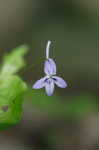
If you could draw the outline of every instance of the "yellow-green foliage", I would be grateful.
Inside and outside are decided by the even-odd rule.
[[[27,47],[23,46],[20,47],[15,49],[10,53],[5,56],[4,57],[4,61],[2,67],[1,65],[0,82],[0,129],[4,128],[17,123],[20,121],[22,112],[22,108],[23,96],[24,94],[27,90],[27,86],[25,82],[17,75],[14,74],[19,71],[19,70],[25,66],[25,62],[23,57],[27,51]]]

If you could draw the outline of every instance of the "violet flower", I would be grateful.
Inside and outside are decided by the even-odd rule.
[[[51,42],[52,41],[48,41],[46,49],[46,60],[44,66],[44,71],[46,75],[44,75],[46,76],[37,81],[36,82],[33,86],[33,89],[39,89],[45,87],[46,92],[48,96],[51,96],[53,94],[54,90],[55,84],[59,87],[61,88],[65,88],[67,87],[67,83],[60,77],[56,76],[56,65],[53,59],[49,58],[49,50]]]

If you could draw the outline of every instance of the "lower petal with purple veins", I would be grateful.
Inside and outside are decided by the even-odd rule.
[[[45,89],[48,96],[51,96],[53,94],[54,90],[54,83],[53,79],[48,79],[46,82]]]
[[[67,87],[67,83],[60,77],[56,76],[53,76],[54,83],[59,87],[62,88],[66,88]]]
[[[40,80],[36,81],[36,82],[33,86],[32,88],[35,89],[39,89],[44,87],[47,79],[47,77],[43,77],[45,78],[41,78]]]

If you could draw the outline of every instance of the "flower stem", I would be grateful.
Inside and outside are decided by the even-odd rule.
[[[51,42],[52,41],[48,41],[47,43],[46,50],[46,59],[49,59],[49,50]]]

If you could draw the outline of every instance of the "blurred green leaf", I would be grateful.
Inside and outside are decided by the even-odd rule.
[[[1,75],[10,75],[16,73],[22,68],[26,65],[25,61],[23,57],[27,52],[28,51],[28,47],[24,45],[19,47],[18,47],[12,50],[13,51],[9,54],[4,55],[3,64],[1,70]]]
[[[19,122],[22,116],[22,110],[23,96],[27,90],[28,89],[26,83],[18,76],[13,74],[16,73],[22,68],[26,65],[25,61],[23,57],[27,52],[28,49],[27,46],[24,45],[14,49],[11,53],[4,56],[3,64],[1,68],[0,81],[0,129],[7,127],[8,127],[15,124]]]
[[[55,95],[50,97],[46,96],[43,92],[40,92],[36,91],[38,92],[31,91],[29,95],[29,99],[33,100],[32,101],[33,107],[37,107],[35,108],[39,109],[53,117],[66,117],[79,118],[87,114],[88,113],[92,112],[97,110],[97,105],[96,101],[97,99],[95,97],[88,94],[83,94],[83,92],[81,96],[72,96],[65,98],[67,97],[62,97],[64,98]]]
[[[22,112],[22,108],[23,96],[24,94],[27,90],[27,86],[18,76],[12,75],[13,76],[8,76],[4,79],[5,78],[0,77],[0,128],[3,125],[12,125],[18,123],[20,121]]]

